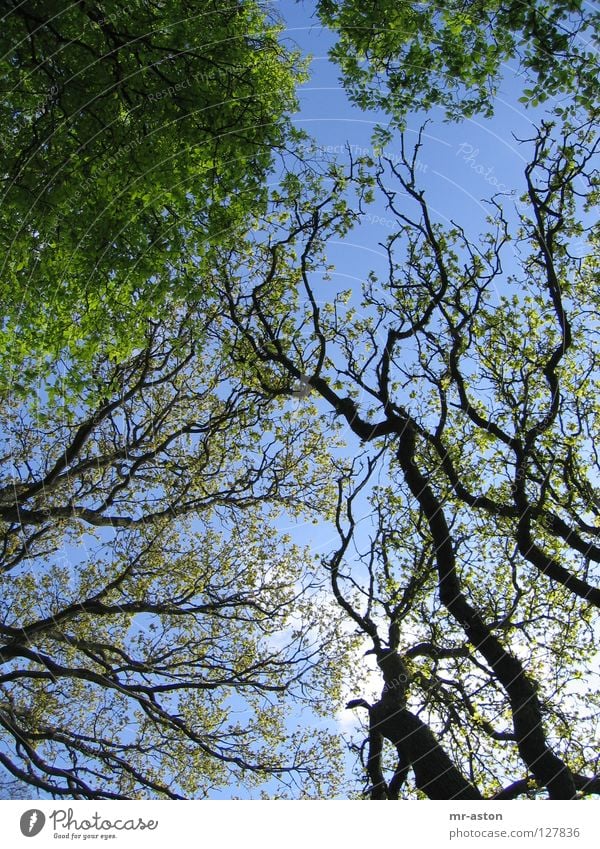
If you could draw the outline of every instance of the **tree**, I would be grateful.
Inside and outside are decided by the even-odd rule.
[[[574,127],[562,112],[558,124],[543,123],[528,144],[532,156],[523,176],[525,193],[516,224],[498,196],[490,202],[489,231],[476,243],[457,222],[446,228],[436,222],[419,185],[416,164],[423,137],[411,153],[403,139],[401,162],[384,157],[353,164],[346,175],[334,168],[329,196],[277,199],[289,231],[280,238],[269,221],[248,269],[244,257],[229,255],[230,270],[219,280],[239,348],[254,351],[258,379],[267,397],[288,396],[300,382],[316,400],[317,414],[337,434],[342,422],[351,438],[344,461],[336,452],[339,490],[336,520],[341,546],[323,561],[336,600],[376,658],[384,686],[380,700],[352,699],[348,707],[368,709],[368,753],[364,761],[373,800],[414,794],[436,799],[537,797],[565,799],[599,792],[594,635],[597,629],[600,504],[594,490],[598,477],[597,435],[599,431],[597,325],[597,228],[586,228],[580,196],[591,206],[597,199],[596,140],[589,120]],[[333,294],[319,280],[327,277],[326,243],[345,234],[375,188],[398,224],[386,242],[388,276],[369,275],[359,305],[350,292]],[[571,252],[573,238],[587,238],[590,252],[583,260]],[[507,243],[516,243],[518,265],[505,273]],[[352,186],[360,201],[353,212],[344,203]],[[391,742],[395,760],[390,778],[384,741]]]
[[[314,748],[336,754],[325,731],[295,732],[281,705],[288,697],[315,711],[337,686],[318,648],[337,628],[335,615],[324,616],[308,554],[268,531],[282,508],[295,512],[322,502],[328,485],[322,471],[310,483],[302,470],[322,451],[310,426],[281,430],[273,409],[226,371],[227,355],[219,336],[218,308],[205,289],[216,246],[226,244],[266,203],[265,179],[274,161],[296,137],[285,114],[295,105],[294,85],[302,70],[296,54],[281,47],[277,27],[254,2],[205,4],[201,11],[185,3],[10,3],[3,17],[1,106],[4,191],[0,225],[5,249],[2,281],[3,319],[0,343],[2,381],[0,517],[3,601],[0,621],[2,761],[8,788],[14,777],[39,793],[78,798],[195,797],[232,782],[251,787],[279,775],[279,793],[302,777],[307,794],[325,785],[331,767],[319,765]]]
[[[546,24],[541,4],[469,4],[466,11],[402,6],[413,29],[389,25],[390,3],[372,6],[374,71],[390,82],[423,23],[432,77],[411,78],[412,92],[428,107],[437,82],[455,71],[464,85],[443,104],[464,114],[478,107],[503,58],[519,54],[534,77],[534,97],[555,78],[572,96],[524,142],[530,153],[517,217],[501,195],[490,200],[489,230],[478,242],[458,223],[439,225],[418,182],[419,143],[396,159],[380,154],[324,169],[283,156],[272,191],[264,183],[277,153],[295,141],[284,112],[292,103],[297,60],[281,48],[254,3],[212,4],[202,31],[184,3],[61,6],[11,5],[12,56],[3,65],[7,80],[24,84],[3,101],[4,119],[14,125],[10,204],[3,226],[12,241],[2,339],[7,376],[1,389],[0,525],[3,593],[0,608],[0,782],[14,795],[14,779],[42,794],[69,798],[200,797],[232,783],[279,794],[335,795],[343,779],[338,736],[332,737],[331,717],[344,701],[364,719],[364,732],[352,741],[369,798],[570,798],[598,793],[596,652],[600,506],[595,490],[598,478],[597,230],[588,225],[589,207],[598,200],[592,92],[577,52],[565,78],[543,52],[542,34],[559,50],[563,22],[582,34],[592,23],[576,4],[559,4],[556,22]],[[374,196],[384,203],[397,224],[384,245],[386,268],[367,275],[361,291],[331,291],[329,246],[359,227]],[[360,99],[369,79],[355,62],[355,4],[321,4],[321,14],[348,16],[346,75],[362,103],[386,106],[393,128],[377,133],[382,146],[407,115],[403,98]],[[329,523],[340,542],[319,559],[278,530],[290,515]],[[459,30],[482,42],[473,56],[457,44]],[[378,694],[370,693],[364,651],[375,660]],[[112,138],[117,153],[107,161],[97,125]],[[37,82],[50,74],[55,89],[42,104]],[[249,156],[242,163],[228,134],[235,133]],[[506,25],[496,42],[489,28],[494,17]],[[188,90],[201,106],[198,114],[184,103]],[[172,44],[155,29],[174,29]],[[46,187],[41,171],[58,177]],[[233,97],[223,102],[224,78]]]
[[[402,123],[408,113],[441,105],[448,116],[458,120],[478,112],[492,115],[504,61],[515,61],[523,75],[525,86],[522,101],[536,105],[552,97],[566,94],[590,110],[594,110],[598,61],[592,45],[597,37],[598,14],[580,0],[560,0],[552,3],[524,0],[472,0],[468,2],[437,2],[417,3],[382,0],[368,4],[352,0],[339,3],[332,0],[319,0],[317,6],[320,19],[338,35],[338,41],[330,53],[341,67],[343,84],[351,98],[363,109],[382,108],[394,121]]]
[[[0,762],[9,776],[41,794],[72,798],[198,798],[221,786],[256,787],[273,777],[281,791],[301,781],[305,793],[328,794],[337,745],[325,728],[305,730],[286,717],[285,706],[292,698],[314,715],[337,698],[333,664],[324,660],[326,642],[348,643],[335,612],[323,604],[311,555],[270,530],[282,505],[297,513],[305,506],[316,509],[328,488],[323,470],[310,482],[301,469],[321,453],[314,430],[301,421],[284,431],[258,395],[223,373],[226,360],[213,340],[200,344],[202,327],[187,313],[147,327],[146,347],[122,364],[98,353],[93,365],[97,386],[80,393],[76,406],[61,405],[60,387],[52,382],[26,410],[23,403],[4,411],[1,426],[3,449],[0,513],[2,549],[0,625]],[[204,328],[216,333],[213,315],[202,309]]]
[[[126,358],[142,341],[145,322],[189,297],[187,268],[228,238],[229,231],[265,203],[265,180],[276,153],[285,150],[292,135],[286,113],[295,106],[295,84],[301,73],[297,55],[281,47],[277,27],[254,2],[209,2],[199,8],[187,2],[131,2],[15,2],[4,3],[1,39],[0,151],[3,164],[0,233],[3,255],[1,293],[5,316],[0,337],[1,390],[16,384],[26,395],[31,383],[61,354],[72,358],[68,379],[75,386],[89,374],[93,354],[101,343],[109,344],[113,357]]]

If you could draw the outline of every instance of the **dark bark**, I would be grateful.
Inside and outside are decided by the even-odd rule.
[[[504,648],[476,610],[472,607],[463,593],[456,570],[454,547],[441,502],[435,495],[426,476],[419,470],[414,458],[416,446],[414,430],[408,425],[401,436],[398,458],[408,485],[427,518],[435,546],[440,600],[461,625],[474,648],[483,655],[507,693],[511,704],[515,735],[520,755],[541,786],[547,787],[551,799],[570,799],[575,797],[576,789],[572,774],[564,762],[554,754],[547,744],[536,687],[526,674],[520,661]]]
[[[348,707],[366,707],[369,711],[369,754],[366,768],[371,782],[370,799],[398,799],[399,792],[411,768],[414,774],[416,787],[430,799],[482,799],[479,790],[468,782],[450,758],[429,727],[406,707],[406,703],[409,675],[401,657],[395,651],[381,652],[378,660],[385,682],[381,699],[371,706],[362,699],[348,703]],[[384,780],[381,764],[384,738],[395,747],[398,754],[398,764],[389,785]]]
[[[477,800],[482,798],[478,790],[467,781],[451,760],[430,729],[414,714],[406,708],[397,708],[395,700],[388,700],[384,698],[372,707],[370,714],[372,725],[398,749],[402,766],[407,770],[409,765],[414,773],[416,787],[431,799],[470,799]]]

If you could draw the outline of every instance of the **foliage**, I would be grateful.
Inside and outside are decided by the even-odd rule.
[[[2,196],[0,230],[3,258],[1,290],[4,314],[0,345],[1,390],[15,382],[25,388],[61,353],[68,353],[72,362],[67,380],[75,385],[88,374],[94,353],[102,343],[118,359],[126,358],[140,342],[138,328],[190,295],[186,271],[192,258],[204,257],[265,200],[265,177],[271,167],[275,151],[284,149],[291,132],[284,114],[295,105],[294,86],[300,72],[297,55],[286,51],[278,42],[278,27],[267,20],[255,2],[234,3],[218,0],[198,6],[185,2],[84,3],[33,1],[5,4],[0,37]]]
[[[318,9],[321,20],[337,34],[338,40],[331,54],[342,70],[342,83],[352,99],[363,109],[380,108],[401,125],[408,113],[441,105],[449,117],[459,120],[477,112],[491,116],[504,62],[517,61],[525,83],[522,100],[533,105],[567,93],[578,103],[595,113],[598,67],[596,55],[589,42],[597,34],[598,14],[581,0],[561,0],[552,3],[497,0],[473,0],[467,3],[435,1],[421,3],[380,0],[367,4],[354,0],[338,3],[331,0],[319,0]]]

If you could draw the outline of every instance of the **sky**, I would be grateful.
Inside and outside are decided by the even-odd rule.
[[[523,90],[515,60],[503,65],[503,76],[494,105],[494,116],[488,119],[478,116],[466,119],[459,124],[445,121],[442,109],[434,108],[426,114],[412,114],[407,117],[406,140],[415,143],[427,117],[422,147],[417,163],[418,187],[424,189],[434,221],[447,225],[453,220],[475,239],[488,230],[486,218],[490,213],[489,199],[498,194],[508,219],[513,219],[520,205],[519,198],[525,190],[524,172],[532,147],[517,140],[533,138],[536,124],[547,109],[526,108],[517,101]],[[293,119],[295,125],[310,135],[328,158],[335,157],[343,164],[348,162],[348,146],[353,156],[372,154],[372,133],[378,123],[388,125],[385,114],[364,112],[350,102],[341,84],[339,70],[327,54],[335,39],[317,20],[313,0],[277,0],[270,5],[283,18],[284,28],[281,38],[285,43],[296,47],[310,60],[308,81],[298,89],[299,108]],[[397,226],[394,216],[379,199],[370,207],[362,223],[341,242],[332,241],[328,246],[329,256],[335,267],[331,280],[317,283],[316,295],[325,303],[332,300],[335,292],[350,288],[359,294],[361,284],[372,269],[387,276],[386,255],[381,245]],[[514,242],[504,249],[503,265],[507,274],[517,269]],[[400,142],[397,133],[385,152],[394,163],[400,158]],[[326,544],[322,529],[312,529],[312,539],[319,548]],[[582,243],[571,246],[582,255],[587,247]],[[407,202],[406,211],[414,211],[415,207]]]
[[[531,136],[533,113],[516,102],[519,85],[516,66],[504,65],[505,77],[494,106],[496,113],[492,119],[471,118],[458,125],[445,122],[441,109],[434,109],[427,115],[428,123],[419,173],[435,210],[441,218],[453,217],[457,219],[479,217],[482,211],[481,202],[495,191],[511,192],[522,188],[522,172],[528,158],[514,138]],[[353,153],[372,151],[371,134],[378,121],[386,123],[385,114],[366,113],[350,103],[339,81],[339,71],[326,54],[334,41],[332,34],[310,17],[313,3],[284,0],[276,5],[287,24],[283,36],[298,45],[304,54],[311,56],[310,80],[299,88],[300,109],[293,121],[313,136],[318,144],[343,157],[345,145],[350,145]],[[408,117],[407,134],[415,138],[426,117],[417,114]],[[392,143],[387,151],[392,159],[399,154],[399,146]],[[389,228],[389,222],[372,222],[374,227]]]
[[[528,152],[514,139],[531,137],[535,112],[525,111],[517,101],[520,90],[516,66],[504,66],[505,78],[500,87],[493,119],[471,118],[458,125],[446,122],[441,109],[433,110],[427,117],[429,122],[423,133],[423,147],[417,162],[417,172],[421,187],[425,190],[433,214],[440,223],[447,223],[453,219],[475,237],[486,229],[485,217],[491,212],[485,201],[498,192],[503,193],[505,203],[511,210],[524,189],[523,174]],[[366,113],[350,102],[340,82],[338,68],[327,56],[335,37],[315,19],[313,0],[281,0],[270,5],[283,19],[282,41],[301,50],[302,55],[310,58],[309,79],[298,89],[299,109],[293,117],[294,124],[312,137],[325,156],[338,158],[341,164],[348,162],[348,146],[353,156],[372,154],[372,133],[378,123],[388,124],[384,113]],[[331,242],[328,247],[329,256],[335,267],[331,281],[317,282],[317,297],[324,303],[333,300],[334,292],[350,288],[359,294],[361,284],[371,269],[386,273],[386,256],[381,245],[396,226],[393,216],[380,201],[369,207],[363,223],[340,242]],[[324,525],[316,527],[309,522],[298,526],[285,522],[281,525],[300,543],[309,543],[317,553],[326,553],[338,540],[332,528]],[[426,117],[418,115],[408,115],[406,139],[416,141]],[[387,154],[394,163],[400,155],[400,144],[397,136],[388,147]]]

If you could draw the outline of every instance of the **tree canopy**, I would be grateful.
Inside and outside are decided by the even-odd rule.
[[[254,2],[194,4],[140,1],[120,10],[116,4],[14,3],[5,15],[2,106],[4,170],[0,443],[0,792],[80,799],[203,798],[218,793],[320,798],[571,799],[600,794],[598,629],[600,542],[600,396],[598,227],[590,212],[598,200],[596,111],[586,39],[596,24],[583,3],[531,4],[316,4],[339,41],[333,51],[352,99],[388,118],[370,151],[329,162],[300,140],[290,121],[303,62],[280,41],[279,27]],[[533,82],[521,108],[555,97],[547,113],[533,112],[530,136],[521,141],[521,197],[490,196],[480,221],[443,220],[422,185],[419,161],[429,142],[427,130],[404,132],[409,110],[441,105],[455,119],[487,110],[505,59],[519,61]],[[392,226],[376,246],[381,260],[350,283],[335,274],[336,257],[364,230],[372,209],[384,209]],[[352,732],[340,730],[341,715],[357,719]],[[573,59],[563,72],[562,49]]]
[[[2,190],[0,229],[3,256],[2,293],[4,320],[0,349],[4,387],[18,371],[19,386],[38,373],[42,364],[31,361],[30,351],[50,357],[67,350],[73,360],[71,380],[89,373],[93,351],[105,340],[119,359],[133,350],[145,321],[188,295],[186,264],[208,254],[211,247],[227,238],[230,230],[265,201],[265,181],[275,154],[285,148],[290,133],[286,115],[295,105],[295,85],[300,72],[297,55],[284,49],[277,38],[278,29],[254,3],[209,2],[199,7],[186,2],[76,3],[58,1],[5,3],[0,40],[2,95],[0,99]]]
[[[523,77],[522,102],[536,104],[564,94],[593,112],[596,108],[597,55],[594,46],[597,42],[598,13],[581,0],[558,0],[552,3],[496,0],[405,2],[382,0],[368,4],[353,0],[319,0],[317,6],[320,19],[332,28],[338,39],[331,54],[342,70],[341,81],[352,99],[364,109],[382,108],[394,121],[402,123],[408,112],[439,106],[451,117],[458,120],[478,112],[491,115],[505,63],[517,65]]]

